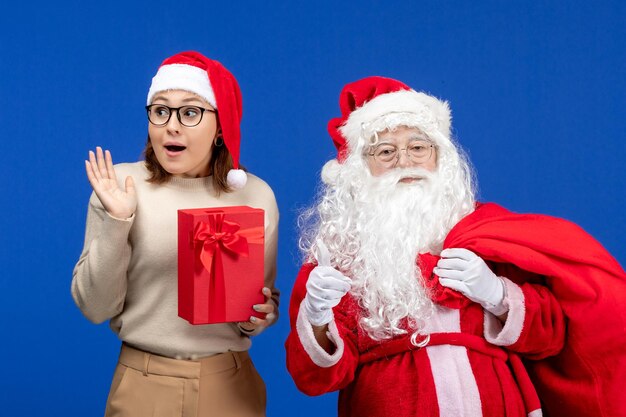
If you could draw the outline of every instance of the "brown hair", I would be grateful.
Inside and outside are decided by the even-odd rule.
[[[218,196],[222,192],[231,192],[232,188],[227,185],[227,174],[233,167],[232,157],[223,142],[221,146],[212,145],[211,157],[209,163],[211,173],[214,187]],[[146,145],[143,152],[145,159],[145,163],[146,167],[151,174],[147,181],[154,184],[161,184],[167,181],[172,175],[164,169],[158,161],[151,143],[150,137],[148,136]],[[240,166],[241,170],[245,168]]]

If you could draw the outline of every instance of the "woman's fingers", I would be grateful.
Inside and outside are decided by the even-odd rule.
[[[275,312],[276,308],[273,302],[271,302],[271,289],[265,286],[262,290],[263,295],[266,297],[266,302],[262,304],[257,304],[253,305],[253,309],[257,312],[265,314],[265,318],[261,318],[253,316],[252,315],[247,323],[251,324],[255,328],[257,327],[268,326],[275,320],[276,316]]]
[[[117,184],[117,180],[115,172],[113,166],[112,158],[111,154],[109,150],[105,150],[105,162],[107,174],[108,178],[112,180]]]
[[[101,147],[96,147],[96,152],[89,150],[89,159],[86,163],[88,177],[93,188],[99,185],[99,186],[107,189],[112,190],[117,188],[117,180],[110,151],[103,151]],[[131,184],[131,186],[134,192],[134,184]]]
[[[262,293],[266,298],[266,300],[270,300],[272,295],[271,289],[268,287],[263,287],[262,289]]]
[[[273,304],[265,303],[267,304],[258,304],[253,306],[253,309],[258,312],[263,313],[270,314],[268,313],[273,313],[275,309]]]
[[[272,321],[275,317],[274,313],[271,313],[267,314],[265,319],[260,318],[252,316],[250,319],[250,323],[251,323],[256,327],[266,327],[270,325]]]
[[[130,196],[134,197],[135,195],[135,187],[133,178],[131,176],[127,176],[125,180],[125,192]]]
[[[89,160],[94,177],[97,181],[101,181],[102,177],[100,174],[96,160],[96,156],[94,152],[93,151],[89,151]]]
[[[101,147],[97,147],[96,150],[96,154],[97,166],[99,171],[102,178],[106,179],[110,179],[109,175],[108,175],[104,154]]]
[[[104,151],[101,147],[96,147],[96,152],[89,150],[89,160],[85,162],[85,167],[88,179],[95,193],[107,212],[114,217],[123,219],[130,218],[136,210],[137,203],[136,190],[133,178],[129,176],[124,179],[124,189],[118,184],[111,154],[108,150]]]
[[[85,164],[86,172],[88,179],[93,189],[97,186],[98,179],[95,176],[91,163],[89,161],[85,160]]]

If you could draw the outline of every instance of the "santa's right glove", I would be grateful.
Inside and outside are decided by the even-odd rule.
[[[332,308],[339,304],[340,300],[351,289],[351,280],[335,269],[330,264],[330,256],[327,248],[321,241],[317,242],[318,249],[317,256],[318,265],[310,273],[306,284],[307,292],[302,305],[311,324],[315,326],[322,326],[331,322],[333,318]]]

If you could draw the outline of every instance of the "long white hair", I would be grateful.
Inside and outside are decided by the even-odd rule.
[[[299,245],[306,259],[313,260],[317,242],[321,240],[329,249],[332,265],[352,279],[351,293],[364,311],[359,323],[375,341],[410,332],[418,333],[431,314],[434,307],[422,282],[422,276],[415,257],[420,253],[439,254],[444,240],[451,228],[464,216],[473,211],[475,202],[474,179],[467,159],[450,140],[437,132],[424,132],[437,146],[437,167],[434,173],[419,168],[391,170],[378,178],[371,175],[364,159],[364,152],[376,139],[375,132],[395,129],[400,126],[412,126],[399,114],[391,119],[379,123],[379,127],[363,134],[342,165],[335,160],[328,162],[322,172],[323,185],[316,204],[304,212],[299,219],[301,234]],[[399,179],[407,176],[419,176],[424,179],[413,184],[398,183]]]

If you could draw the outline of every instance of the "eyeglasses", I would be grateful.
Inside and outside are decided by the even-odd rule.
[[[148,120],[153,124],[157,126],[165,126],[169,121],[173,112],[176,112],[178,120],[183,126],[190,127],[196,126],[201,122],[204,112],[209,111],[207,112],[217,113],[217,110],[203,108],[198,106],[185,106],[174,108],[161,104],[153,104],[145,107],[147,111]]]
[[[401,151],[405,151],[408,158],[411,162],[418,164],[426,162],[431,158],[435,145],[428,141],[417,140],[419,141],[413,141],[405,148],[400,149],[394,145],[386,143],[380,144],[374,147],[368,155],[373,157],[377,164],[385,168],[389,168],[395,166],[399,161]]]

